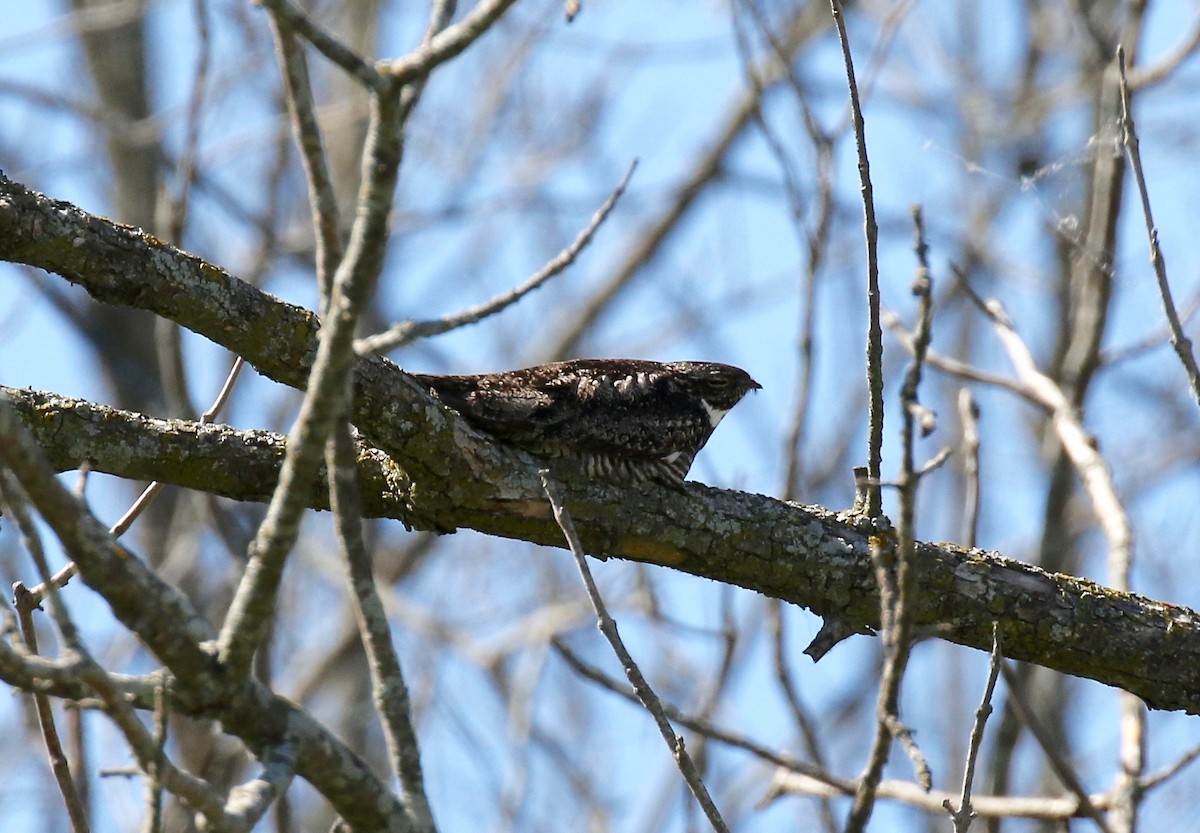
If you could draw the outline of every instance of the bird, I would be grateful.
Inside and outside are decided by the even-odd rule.
[[[411,374],[415,380],[471,425],[503,443],[555,463],[556,472],[621,484],[652,481],[680,489],[695,457],[726,414],[750,391],[762,388],[745,370],[726,364],[694,361],[663,362],[635,359],[581,359],[544,364],[521,369],[474,375]]]

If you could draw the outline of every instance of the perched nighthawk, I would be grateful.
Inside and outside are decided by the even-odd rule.
[[[466,376],[413,374],[414,378],[473,425],[507,444],[559,463],[583,475],[624,483],[653,479],[673,486],[681,483],[696,456],[724,415],[749,391],[762,388],[745,371],[729,365],[704,362],[658,362],[628,359],[593,359],[560,362],[498,373]]]

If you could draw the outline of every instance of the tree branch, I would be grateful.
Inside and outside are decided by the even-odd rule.
[[[918,585],[930,589],[914,598],[914,621],[919,632],[934,626],[938,637],[985,651],[990,650],[992,618],[1000,620],[1006,655],[1132,691],[1157,708],[1200,712],[1200,616],[1186,608],[1112,590],[1082,578],[1054,574],[995,554],[943,544],[918,543],[916,565]],[[687,484],[683,495],[646,486],[632,502],[627,491],[610,487],[570,490],[568,504],[589,551],[669,567],[760,592],[851,623],[856,630],[878,626],[879,607],[868,552],[869,529],[847,516],[755,495]],[[269,499],[282,457],[280,435],[160,420],[42,393],[3,389],[59,471],[90,460],[95,471],[143,480],[148,477],[241,500],[263,502]],[[443,413],[431,403],[410,412],[431,417],[424,425],[433,440],[409,445],[406,456],[393,461],[376,448],[358,454],[366,515],[398,519],[416,528],[450,531],[461,527],[556,547],[565,545],[520,456],[493,445],[463,426],[442,424]],[[450,432],[458,459],[477,462],[479,482],[455,493],[469,498],[468,504],[418,487],[406,473],[435,465],[441,444],[436,435]],[[395,395],[417,397],[397,370]],[[324,489],[313,491],[312,507],[327,508]]]
[[[226,731],[238,737],[260,758],[286,742],[296,743],[297,773],[310,782],[355,829],[406,832],[411,829],[399,802],[354,752],[301,709],[252,679],[230,675],[216,660],[211,641],[216,634],[212,625],[197,612],[185,595],[158,577],[144,562],[113,539],[107,530],[53,476],[53,472],[5,398],[0,400],[0,462],[13,473],[48,526],[54,531],[67,554],[78,565],[80,577],[107,601],[118,621],[137,635],[170,670],[187,713],[218,719]]]
[[[918,543],[915,564],[917,584],[927,590],[914,599],[913,622],[919,633],[935,625],[937,637],[986,651],[992,646],[992,620],[999,620],[1006,656],[1124,688],[1154,707],[1200,713],[1200,617],[1193,611],[982,552],[943,544]],[[846,516],[754,495],[687,484],[682,494],[645,484],[631,501],[630,491],[602,485],[567,490],[567,504],[587,550],[664,566],[751,589],[858,626],[878,627],[879,606],[866,545],[871,528]],[[0,257],[60,273],[103,301],[151,309],[241,354],[264,374],[291,386],[302,386],[316,346],[314,317],[142,232],[85,214],[0,178]],[[364,492],[369,512],[399,518],[415,528],[448,531],[461,527],[561,548],[564,542],[545,502],[531,458],[490,443],[436,403],[393,363],[381,358],[360,358],[355,365],[354,421],[365,438],[391,455],[393,467],[378,474],[389,494]],[[58,467],[91,458],[99,470],[204,487],[209,460],[155,461],[152,442],[121,453],[105,448],[104,433],[94,429],[83,438],[61,429],[89,416],[69,408],[46,414],[29,401],[23,412]],[[221,480],[224,495],[261,501],[279,459],[279,438],[263,434],[246,435],[215,427],[195,434],[209,444],[222,432],[244,444],[243,483]],[[160,423],[130,414],[122,417],[149,433],[162,430]]]

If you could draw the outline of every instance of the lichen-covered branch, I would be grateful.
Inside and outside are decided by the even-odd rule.
[[[1200,712],[1200,621],[1193,611],[979,551],[922,542],[917,549],[913,621],[918,633],[987,651],[992,645],[992,621],[999,621],[1006,656],[1099,681],[1135,693],[1153,707]],[[879,607],[867,549],[869,530],[846,516],[754,495],[688,484],[683,494],[645,485],[638,493],[601,485],[568,489],[567,504],[588,551],[653,563],[751,589],[860,626],[877,626]],[[101,300],[153,310],[241,354],[263,374],[289,385],[302,385],[315,348],[315,317],[141,232],[97,218],[0,178],[0,258],[30,264],[67,277]],[[432,400],[394,364],[382,358],[362,358],[355,366],[354,420],[362,435],[391,459],[364,452],[380,474],[363,490],[369,513],[399,518],[415,528],[445,531],[465,528],[562,548],[562,535],[550,515],[531,459],[488,442]],[[150,440],[118,451],[106,447],[103,422],[152,437],[180,429],[130,414],[102,418],[70,404],[44,411],[32,404],[33,393],[16,391],[26,420],[59,468],[90,459],[98,470],[204,488],[208,466],[224,495],[259,501],[269,494],[279,459],[278,437],[212,428],[195,432],[197,446],[238,447],[242,480],[219,476],[226,461],[196,455],[156,460]],[[66,428],[91,417],[98,422],[78,433]],[[167,446],[186,456],[186,443],[178,438]]]

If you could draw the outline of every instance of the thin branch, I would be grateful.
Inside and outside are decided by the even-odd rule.
[[[796,687],[789,662],[786,621],[784,614],[785,606],[779,600],[765,599],[772,646],[772,662],[775,677],[803,740],[804,748],[819,769],[825,770],[826,766],[817,724],[805,706]],[[820,801],[820,814],[822,826],[831,833],[837,830],[832,804],[827,798]]]
[[[912,214],[914,226],[914,245],[918,266],[912,290],[919,300],[918,324],[913,340],[913,359],[906,373],[901,393],[901,429],[902,459],[898,486],[900,508],[894,547],[880,535],[872,537],[871,553],[881,605],[881,633],[884,649],[884,663],[877,707],[877,726],[866,768],[861,778],[845,828],[846,833],[857,833],[865,829],[872,813],[876,792],[893,738],[899,737],[916,765],[920,782],[927,790],[932,786],[927,765],[899,716],[900,689],[910,653],[912,637],[912,597],[916,589],[914,562],[916,545],[914,532],[918,475],[915,469],[914,443],[918,419],[918,394],[924,359],[932,334],[932,296],[922,213],[919,207],[914,207]]]
[[[457,6],[457,0],[432,0],[427,26],[421,42],[423,48],[431,47],[435,37],[443,32],[451,22]],[[401,94],[400,113],[400,123],[404,126],[423,94],[428,80],[428,74],[406,84]]]
[[[287,742],[272,747],[267,754],[260,757],[264,762],[260,775],[231,789],[225,805],[226,818],[234,825],[245,831],[252,831],[273,804],[284,799],[288,788],[295,774],[296,762],[296,747],[294,743]]]
[[[1098,828],[1105,833],[1113,833],[1103,814],[1092,802],[1087,792],[1069,763],[1033,713],[1019,681],[1007,662],[1001,660],[1000,669],[1008,688],[1009,698],[1021,720],[1034,736],[1044,752],[1051,767],[1062,784],[1076,796],[1080,803],[1081,811],[1094,821]]]
[[[799,493],[803,471],[802,454],[808,431],[813,374],[818,277],[827,258],[834,214],[833,181],[834,143],[820,126],[809,105],[804,85],[795,71],[784,44],[780,41],[756,0],[740,0],[739,5],[745,8],[752,18],[758,33],[769,46],[778,66],[785,72],[816,155],[817,208],[816,218],[807,230],[800,221],[810,200],[803,194],[783,139],[772,128],[762,107],[755,108],[755,119],[779,168],[798,245],[806,254],[805,274],[799,294],[796,401],[784,445],[786,463],[781,494],[785,500],[795,499]],[[766,80],[761,77],[759,67],[753,64],[748,39],[735,6],[732,17],[744,74],[759,97],[764,95]],[[823,811],[828,808],[828,802],[823,802]]]
[[[1100,362],[1103,367],[1110,368],[1161,346],[1171,338],[1170,326],[1165,324],[1128,344],[1107,348],[1101,352]],[[1184,304],[1180,320],[1181,325],[1187,326],[1200,308],[1200,290],[1193,290]]]
[[[964,528],[962,540],[964,546],[971,548],[976,546],[981,499],[980,478],[980,438],[978,426],[979,409],[969,388],[960,389],[958,400],[958,408],[962,435],[964,491]]]
[[[569,323],[561,327],[553,342],[543,352],[556,358],[565,358],[577,352],[583,339],[604,312],[611,309],[616,300],[636,283],[636,278],[647,273],[645,267],[663,251],[671,237],[686,227],[686,222],[701,203],[709,187],[722,180],[731,153],[754,121],[766,93],[780,84],[786,75],[788,60],[772,56],[755,74],[762,84],[762,90],[752,87],[744,91],[712,136],[700,144],[702,149],[688,167],[688,172],[663,201],[663,213],[642,223],[639,236],[624,247],[627,253]],[[828,16],[813,3],[795,8],[780,37],[784,55],[794,57],[803,45],[812,41],[828,27]]]
[[[176,190],[167,196],[166,222],[156,223],[158,233],[179,245],[184,245],[184,236],[190,204],[189,197],[197,175],[196,163],[213,50],[208,5],[202,0],[192,0],[197,43],[197,62],[186,114],[183,147],[175,166]]]
[[[918,480],[928,474],[942,467],[952,456],[955,450],[954,445],[945,445],[937,453],[913,473]]]
[[[229,829],[224,823],[223,804],[217,792],[206,782],[176,768],[160,754],[159,747],[137,717],[128,701],[118,693],[107,673],[91,656],[84,645],[56,587],[52,582],[48,565],[37,539],[29,539],[31,554],[42,582],[48,589],[46,600],[65,647],[73,656],[78,678],[95,692],[105,704],[105,711],[121,730],[135,755],[143,772],[161,778],[167,788],[204,816],[215,831],[225,831]],[[19,607],[31,612],[35,603],[33,597],[18,585]],[[77,825],[80,820],[72,811],[72,822]],[[79,830],[87,830],[86,821],[83,827]],[[32,627],[32,619],[27,623]]]
[[[322,311],[330,296],[333,276],[342,257],[341,226],[336,196],[316,114],[307,63],[303,52],[298,46],[293,27],[281,12],[273,9],[271,15],[278,56],[286,87],[286,99],[306,179],[314,235],[316,271]]]
[[[625,191],[638,163],[635,159],[618,185],[571,244],[562,250],[541,269],[520,285],[483,303],[444,318],[421,321],[410,320],[397,323],[385,332],[356,341],[355,349],[359,354],[379,353],[406,345],[417,339],[441,334],[476,323],[507,308],[569,267],[591,240]]]
[[[335,427],[326,452],[331,502],[335,527],[363,645],[368,658],[376,707],[380,715],[393,769],[398,777],[406,810],[417,833],[432,833],[436,830],[425,790],[417,737],[412,721],[410,698],[383,604],[375,582],[371,559],[362,536],[362,504],[358,486],[355,447],[348,422],[342,419]]]
[[[68,729],[70,746],[69,758],[75,772],[89,772],[93,770],[90,757],[89,734],[86,730],[83,703],[67,701],[65,705],[69,721]],[[90,787],[90,779],[84,778],[76,784],[79,800],[85,814],[90,818],[92,809]]]
[[[130,704],[122,696],[105,671],[90,657],[81,654],[82,664],[79,675],[98,695],[105,704],[105,711],[119,728],[144,773],[153,773],[153,778],[203,816],[210,829],[230,833],[241,833],[236,825],[225,817],[225,800],[208,782],[177,767],[164,755],[160,755],[160,744],[153,734],[146,729]]]
[[[572,520],[551,477],[549,470],[542,469],[539,473],[545,493],[551,505],[555,519],[568,543],[598,618],[598,627],[610,644],[638,697],[651,715],[668,746],[672,751],[677,765],[687,784],[715,831],[728,833],[729,829],[712,800],[691,757],[686,750],[683,737],[676,735],[665,713],[662,703],[644,677],[618,634],[616,623],[609,614],[588,567],[585,554]]]
[[[1143,778],[1140,783],[1140,787],[1143,793],[1152,789],[1169,780],[1200,757],[1200,745],[1195,745],[1177,760],[1156,773]]]
[[[155,699],[153,715],[154,721],[154,757],[144,774],[146,798],[148,809],[143,828],[146,833],[161,833],[163,822],[163,787],[161,774],[167,765],[165,748],[167,743],[169,718],[167,706],[167,688],[169,684],[169,676],[164,670],[156,673]]]
[[[878,225],[876,221],[864,122],[850,47],[840,0],[831,0],[832,14],[838,33],[846,72],[857,152],[863,207],[867,262],[867,293],[868,321],[866,345],[867,365],[867,382],[869,393],[868,418],[868,478],[878,484],[881,480],[884,409],[882,357],[883,353],[880,306],[878,247]],[[878,485],[869,488],[864,512],[869,517],[876,517],[882,513],[881,497]]]
[[[1168,77],[1185,61],[1193,55],[1200,46],[1200,13],[1197,13],[1193,21],[1191,30],[1176,47],[1170,50],[1154,66],[1134,67],[1128,86],[1137,90],[1159,83]]]
[[[401,84],[407,84],[427,76],[434,68],[461,53],[483,34],[514,4],[516,0],[481,0],[459,23],[445,29],[431,39],[424,42],[410,54],[398,60],[379,62],[378,67],[380,72]]]
[[[857,780],[831,774],[822,767],[778,752],[740,734],[732,732],[683,712],[669,704],[664,704],[664,711],[671,721],[717,742],[745,752],[779,769],[773,780],[773,793],[796,793],[824,798],[854,796]],[[983,795],[973,798],[973,810],[981,817],[1063,820],[1079,817],[1082,813],[1077,796],[1040,797]],[[945,803],[962,797],[942,790],[926,791],[913,782],[890,780],[879,783],[878,798],[897,801],[930,812],[943,811]],[[641,706],[638,696],[634,691],[583,660],[556,636],[551,640],[555,649],[573,671],[633,704]],[[1107,807],[1108,796],[1102,794],[1088,796],[1093,807],[1100,809]],[[772,797],[769,793],[761,803],[766,804]]]
[[[90,826],[86,810],[71,772],[69,762],[61,744],[48,694],[35,690],[32,694],[36,714],[51,771],[64,802],[74,833],[88,833]],[[46,564],[40,538],[15,484],[7,472],[0,472],[0,496],[7,515],[15,521],[24,545],[39,568]],[[35,655],[39,653],[33,611],[38,605],[22,582],[17,582],[13,587],[22,640],[30,654]]]
[[[162,488],[163,484],[153,481],[143,492],[130,508],[110,529],[110,533],[116,538],[120,538],[145,510]],[[236,357],[221,389],[207,411],[202,414],[199,421],[200,425],[209,425],[213,423],[217,415],[224,407],[229,398],[244,365],[244,360],[240,357]]]
[[[976,815],[972,807],[971,795],[977,759],[981,748],[987,719],[992,713],[991,702],[1003,659],[1001,651],[1001,638],[998,622],[993,627],[993,646],[989,662],[989,672],[981,702],[976,712],[969,740],[961,791],[958,803],[958,810],[954,810],[950,800],[944,801],[944,807],[953,821],[955,833],[966,833]]]
[[[318,473],[325,441],[332,429],[341,402],[334,393],[345,384],[354,364],[353,335],[360,313],[372,295],[382,267],[388,228],[388,218],[401,159],[402,139],[399,118],[399,88],[393,85],[374,94],[364,152],[364,176],[358,200],[358,209],[348,248],[334,277],[332,293],[300,413],[288,437],[287,452],[277,488],[251,548],[251,558],[223,626],[219,643],[219,656],[235,675],[248,674],[253,656],[270,627],[284,564],[298,537],[300,521],[307,506],[307,494]]]
[[[979,368],[938,352],[932,349],[927,349],[925,357],[925,364],[961,379],[997,387],[1007,390],[1031,402],[1039,407],[1044,407],[1032,392],[1025,388],[1019,380]],[[883,323],[896,337],[902,347],[911,354],[913,350],[913,336],[904,326],[897,315],[890,310],[884,309],[881,314]]]
[[[282,23],[309,42],[328,59],[371,90],[380,91],[385,85],[385,80],[375,67],[318,25],[303,11],[288,0],[257,0]]]
[[[996,795],[980,795],[973,798],[972,808],[978,817],[1002,821],[1021,818],[1061,823],[1049,829],[1061,830],[1066,822],[1084,815],[1077,797],[1070,794],[1052,797]],[[823,798],[853,796],[855,785],[852,779],[833,779],[836,783],[785,771],[778,771],[774,777],[771,790],[764,802],[777,794],[799,795]],[[879,799],[895,801],[936,815],[945,811],[945,802],[955,802],[960,796],[949,791],[936,789],[928,792],[914,782],[897,780],[887,780],[880,783],[877,793]],[[1089,797],[1091,806],[1103,810],[1109,806],[1107,794],[1096,794]]]
[[[1052,412],[1053,425],[1065,452],[1078,472],[1108,543],[1109,580],[1116,590],[1129,591],[1133,556],[1133,535],[1130,521],[1116,488],[1112,472],[1099,450],[1097,441],[1084,427],[1078,411],[1055,382],[1038,371],[1032,355],[998,301],[991,301],[984,305],[1019,376]],[[1121,774],[1117,817],[1131,819],[1135,816],[1139,798],[1137,786],[1144,765],[1145,729],[1145,705],[1137,698],[1124,691],[1120,698],[1120,752]]]
[[[986,302],[985,309],[1022,382],[1031,394],[1052,414],[1054,427],[1061,443],[1079,473],[1109,545],[1110,580],[1119,589],[1126,589],[1133,542],[1131,525],[1116,489],[1111,470],[1098,449],[1098,442],[1083,426],[1078,412],[1058,384],[1039,370],[1029,349],[1015,329],[999,300]]]
[[[35,690],[33,696],[38,728],[42,733],[42,743],[46,745],[46,755],[64,805],[74,833],[88,833],[91,827],[75,781],[71,774],[71,764],[62,748],[58,729],[54,722],[54,710],[47,695]],[[34,620],[35,606],[28,597],[29,591],[18,581],[12,590],[16,595],[17,613],[20,623],[20,634],[30,654],[37,654],[37,635]],[[27,514],[24,520],[19,517],[13,501],[5,501],[6,507],[17,520],[17,526],[23,529],[22,533],[28,542],[29,537],[24,531],[24,522],[29,520]]]
[[[1194,395],[1200,405],[1200,368],[1197,364],[1190,339],[1185,335],[1171,293],[1166,273],[1165,260],[1160,247],[1157,229],[1155,225],[1142,163],[1138,138],[1133,120],[1131,99],[1128,80],[1126,74],[1126,59],[1124,47],[1117,46],[1117,59],[1120,81],[1122,132],[1123,144],[1131,166],[1141,202],[1149,244],[1150,256],[1171,335],[1170,340],[1186,372]]]

